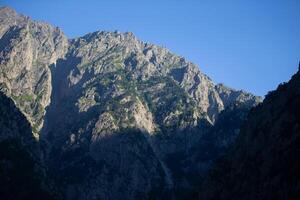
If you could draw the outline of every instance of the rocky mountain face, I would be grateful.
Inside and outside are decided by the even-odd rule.
[[[24,114],[31,125],[32,131],[42,152],[42,163],[49,168],[49,174],[59,186],[63,198],[70,199],[127,199],[177,198],[186,196],[182,190],[188,191],[194,189],[200,182],[194,178],[205,175],[215,160],[234,142],[239,132],[239,126],[251,108],[259,103],[261,99],[248,93],[231,89],[221,84],[214,84],[212,80],[200,71],[196,65],[172,53],[167,49],[140,41],[131,33],[107,32],[94,32],[78,38],[68,40],[59,29],[18,14],[10,8],[5,7],[0,9],[0,89],[8,97],[12,99],[20,111]]]
[[[266,97],[264,102],[251,111],[247,120],[242,127],[237,140],[226,156],[219,160],[204,183],[199,194],[199,199],[228,199],[232,200],[237,199],[241,200],[260,199],[300,199],[300,163],[299,159],[300,155],[299,147],[300,141],[300,72],[298,71],[288,83],[279,85],[276,91],[270,92]]]
[[[0,68],[0,81],[1,87],[5,94],[12,98],[17,105],[27,118],[31,124],[36,138],[43,124],[43,119],[45,112],[45,107],[50,104],[51,86],[51,73],[49,67],[52,64],[56,62],[56,60],[64,55],[66,51],[68,43],[66,38],[60,30],[44,23],[32,21],[27,17],[18,14],[10,8],[5,7],[0,9]]]

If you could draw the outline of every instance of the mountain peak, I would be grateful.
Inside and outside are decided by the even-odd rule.
[[[15,33],[22,37],[21,44],[28,49],[22,49],[19,54],[13,54],[16,58],[11,57],[11,63],[15,59],[21,59],[25,63],[13,66],[22,72],[22,66],[27,66],[28,76],[33,79],[30,84],[34,84],[37,82],[42,85],[29,87],[38,89],[18,89],[26,94],[18,94],[31,98],[14,98],[22,106],[21,111],[26,111],[25,115],[29,117],[32,124],[37,125],[37,131],[41,129],[43,122],[42,118],[45,112],[45,107],[49,105],[50,99],[51,84],[49,66],[54,63],[61,62],[61,58],[66,57],[69,66],[66,69],[66,63],[62,64],[62,69],[67,70],[63,72],[70,74],[65,78],[70,81],[69,85],[76,85],[82,82],[94,82],[99,87],[103,87],[98,81],[112,73],[116,74],[113,78],[109,77],[109,82],[112,89],[108,95],[119,95],[125,92],[132,96],[133,90],[128,88],[118,89],[113,89],[117,87],[115,78],[122,79],[129,85],[134,85],[134,93],[137,93],[142,100],[145,93],[139,86],[147,81],[160,80],[151,86],[160,88],[159,90],[154,88],[152,93],[158,92],[162,94],[161,87],[164,85],[172,86],[172,89],[182,93],[180,101],[188,100],[195,103],[192,113],[193,119],[188,123],[183,123],[183,127],[187,126],[191,123],[196,125],[200,119],[204,118],[213,124],[220,112],[228,105],[236,101],[243,102],[250,102],[249,105],[255,105],[254,97],[243,92],[238,93],[229,88],[226,89],[226,94],[220,93],[211,79],[200,71],[197,65],[187,61],[182,57],[175,54],[163,47],[142,42],[133,33],[129,32],[121,33],[117,31],[112,32],[102,31],[98,31],[84,35],[83,37],[72,39],[67,42],[65,36],[50,25],[34,21],[16,14],[16,12],[5,6],[2,10],[3,15],[14,15],[19,17],[4,19],[3,28],[1,26],[0,33],[4,34],[12,28],[18,25],[21,29]],[[179,120],[182,114],[175,110],[168,110],[165,114],[163,120],[171,120],[175,123],[174,119]],[[81,80],[89,70],[89,77],[85,80]],[[6,74],[6,76],[16,76],[19,74]],[[13,84],[8,79],[3,82],[10,82],[7,86]],[[87,92],[91,88],[87,88],[80,92]],[[34,50],[29,44],[36,44]],[[38,110],[32,110],[28,107],[33,107]],[[16,88],[21,88],[18,82]],[[39,102],[32,104],[31,100]],[[188,103],[184,103],[183,108],[187,106]],[[82,103],[79,109],[84,109]],[[119,87],[125,87],[120,83]],[[94,94],[100,95],[99,91]],[[46,41],[42,45],[41,41]],[[26,77],[22,76],[26,82]],[[143,101],[144,104],[150,103]],[[47,91],[40,94],[41,91]],[[144,105],[146,109],[148,105]],[[40,105],[33,105],[36,103]]]
[[[17,12],[13,9],[7,6],[2,6],[4,7],[0,7],[0,16],[6,16],[17,15]]]

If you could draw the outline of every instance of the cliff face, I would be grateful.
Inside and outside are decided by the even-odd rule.
[[[258,106],[251,111],[247,120],[241,128],[241,132],[235,144],[227,155],[217,163],[201,190],[199,199],[295,199],[299,199],[300,195],[300,175],[299,171],[300,167],[300,163],[299,159],[300,153],[299,149],[300,139],[300,110],[299,106],[300,100],[300,74],[298,71],[288,83],[282,84],[274,91],[268,94],[263,103]]]
[[[49,105],[51,92],[51,74],[49,68],[51,64],[55,63],[57,59],[61,57],[65,54],[67,43],[67,39],[59,29],[44,23],[32,21],[27,17],[18,14],[9,8],[5,7],[0,9],[0,62],[0,82],[2,90],[3,91],[16,102],[16,104],[24,114],[30,122],[36,137],[43,124],[43,119],[45,112],[45,107]]]
[[[258,104],[261,99],[245,92],[233,90],[221,84],[217,85],[194,64],[164,48],[142,42],[131,33],[107,32],[94,32],[78,38],[68,40],[60,30],[44,23],[34,21],[27,17],[17,14],[12,8],[0,8],[0,89],[11,98],[30,123],[35,137],[39,138],[45,163],[60,185],[65,198],[72,199],[76,197],[83,199],[99,198],[118,199],[154,198],[160,196],[170,197],[171,191],[179,191],[183,188],[193,189],[197,183],[192,180],[194,175],[204,175],[215,160],[234,140],[239,131],[239,125],[250,108]],[[208,143],[212,157],[205,157],[200,149],[204,149]],[[228,127],[224,127],[226,112],[234,122]],[[210,138],[220,138],[217,142]]]

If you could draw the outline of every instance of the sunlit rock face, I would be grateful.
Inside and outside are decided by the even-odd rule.
[[[1,72],[0,81],[2,90],[15,101],[17,105],[31,123],[36,137],[43,124],[43,118],[45,114],[45,107],[49,105],[51,92],[51,73],[49,67],[50,65],[55,63],[58,58],[63,57],[66,52],[68,43],[67,39],[60,30],[47,24],[30,20],[29,18],[18,14],[9,8],[5,7],[0,9],[0,74]]]
[[[204,175],[221,151],[218,144],[227,149],[239,133],[239,126],[249,109],[259,103],[261,99],[245,92],[233,90],[221,84],[217,85],[194,64],[162,47],[142,42],[131,33],[107,32],[94,32],[78,38],[68,40],[61,30],[44,23],[34,21],[27,17],[18,14],[9,8],[0,8],[0,86],[2,91],[11,98],[30,123],[35,137],[40,139],[44,161],[60,187],[62,195],[68,199],[121,199],[132,199],[161,197],[174,198],[181,189],[191,189],[199,183],[191,179],[195,174]],[[233,107],[238,114],[232,115],[232,120],[237,122],[228,127],[222,126],[222,120],[228,119],[221,114],[231,113]],[[208,134],[213,136],[208,140],[216,150],[209,158],[203,157]],[[222,142],[214,143],[220,126],[224,137]]]

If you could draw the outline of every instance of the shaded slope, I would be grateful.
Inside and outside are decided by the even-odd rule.
[[[300,199],[300,150],[299,146],[300,142],[300,75],[298,71],[288,83],[281,84],[276,91],[269,93],[262,104],[252,110],[247,120],[241,130],[241,133],[235,145],[227,155],[223,159],[218,162],[216,166],[212,171],[209,178],[204,184],[200,193],[200,199],[248,199]]]
[[[30,125],[23,115],[16,107],[12,101],[0,92],[0,186],[0,198],[9,200],[20,199],[54,199],[48,190],[46,190],[47,186],[44,182],[45,181],[44,170],[42,169],[40,160],[38,146],[32,134]]]

